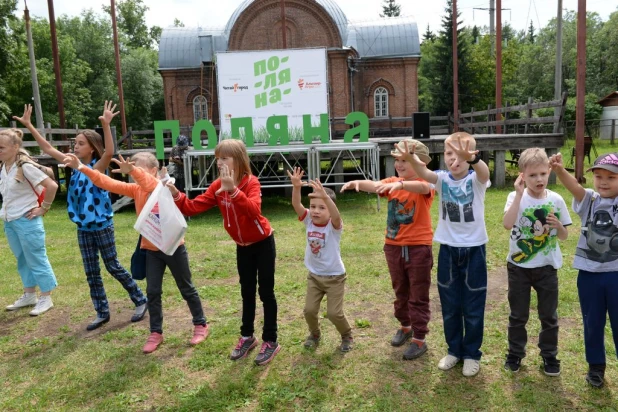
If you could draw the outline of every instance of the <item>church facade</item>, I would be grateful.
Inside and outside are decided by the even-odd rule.
[[[416,22],[409,18],[386,18],[364,23],[350,23],[334,0],[285,0],[286,48],[326,47],[327,51],[327,73],[329,97],[329,114],[331,119],[344,117],[355,110],[365,112],[370,118],[409,117],[418,110],[418,83],[417,72],[420,59],[420,44]],[[200,119],[210,119],[214,125],[219,125],[216,67],[216,53],[227,51],[271,50],[284,48],[281,0],[244,0],[221,29],[211,30],[196,28],[169,28],[163,30],[159,50],[159,70],[163,78],[166,118],[180,121],[181,126],[191,126]]]

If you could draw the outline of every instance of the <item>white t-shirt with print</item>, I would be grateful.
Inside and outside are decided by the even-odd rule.
[[[547,224],[546,218],[552,211],[564,227],[572,224],[566,203],[560,195],[550,190],[546,190],[546,196],[541,199],[534,198],[529,195],[527,190],[524,190],[519,206],[517,217],[514,225],[510,233],[509,250],[507,261],[518,266],[526,268],[536,268],[550,265],[557,270],[563,265],[563,260],[556,229],[550,229]],[[508,195],[505,207],[505,212],[509,210],[516,195],[515,190]]]
[[[484,201],[486,189],[490,186],[491,182],[482,183],[478,181],[476,171],[471,171],[462,179],[454,180],[448,171],[440,170],[436,172],[438,178],[434,188],[440,197],[439,208],[439,218],[437,228],[434,235],[434,241],[443,244],[458,247],[469,247],[478,246],[488,243],[488,238],[484,218]]]
[[[582,230],[578,242],[573,265],[575,269],[583,270],[591,272],[618,272],[618,198],[603,198],[596,192],[591,189],[586,189],[584,198],[578,204],[574,198],[572,205],[574,212],[580,216]],[[591,227],[587,229],[587,222],[590,215]]]
[[[38,195],[34,193],[33,188],[39,193],[43,189],[37,186],[48,177],[44,172],[26,162],[21,166],[24,178],[24,180],[20,182],[15,179],[18,167],[15,162],[7,172],[4,166],[0,169],[0,191],[3,200],[0,215],[3,220],[9,222],[21,218],[29,211],[34,208],[39,207],[37,199]]]
[[[343,222],[340,229],[335,229],[330,220],[325,226],[320,226],[313,223],[307,209],[304,216],[298,220],[302,220],[306,227],[307,242],[304,263],[308,270],[315,275],[326,276],[333,276],[345,274],[345,268],[341,258],[340,247],[340,242],[343,229]]]

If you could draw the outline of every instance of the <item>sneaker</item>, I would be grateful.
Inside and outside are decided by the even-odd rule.
[[[342,339],[341,344],[339,348],[341,352],[346,353],[353,349],[353,337],[349,336],[347,337],[342,337]]]
[[[36,304],[33,310],[28,313],[32,316],[37,316],[44,313],[50,309],[54,306],[50,295],[45,295],[47,296],[41,296],[36,303]]]
[[[143,353],[148,354],[154,352],[163,341],[163,337],[162,333],[152,332],[149,336],[146,343],[143,347]]]
[[[209,325],[207,324],[205,325],[195,325],[194,327],[194,331],[192,339],[190,340],[190,344],[192,345],[196,345],[202,342],[208,337],[209,333]]]
[[[439,369],[444,371],[452,369],[457,363],[459,363],[460,359],[452,355],[448,354],[440,360],[438,366]]]
[[[317,347],[319,345],[321,337],[318,333],[318,335],[310,334],[306,339],[303,345],[305,349],[313,349]]]
[[[604,380],[605,364],[600,364],[598,365],[590,365],[589,370],[586,376],[586,381],[592,386],[596,388],[601,388],[604,384]]]
[[[468,359],[464,359],[463,371],[463,375],[467,377],[471,377],[477,375],[480,369],[480,360]]]
[[[399,347],[406,343],[413,335],[413,331],[411,328],[409,332],[404,332],[403,328],[399,328],[393,337],[391,341],[391,345],[395,347]]]
[[[12,304],[7,306],[5,310],[13,311],[24,307],[36,305],[38,301],[37,298],[36,293],[25,293],[20,297]]]
[[[552,376],[554,377],[559,376],[561,371],[560,366],[560,360],[556,359],[556,357],[543,357],[543,366],[544,374],[548,376]]]
[[[256,357],[255,362],[256,365],[261,366],[268,364],[275,356],[280,350],[281,346],[276,342],[270,342],[267,341],[263,342],[259,353]]]
[[[91,331],[97,329],[110,320],[110,316],[109,315],[107,316],[102,318],[98,316],[97,317],[94,321],[87,325],[86,329],[87,331]]]
[[[414,341],[409,343],[408,347],[403,354],[403,360],[412,360],[417,358],[426,353],[428,348],[425,342],[422,342],[422,345],[420,346]]]
[[[521,360],[523,359],[515,355],[509,354],[506,356],[506,360],[504,365],[504,369],[507,371],[513,372],[517,372],[520,370]]]
[[[136,306],[135,311],[131,318],[131,322],[136,322],[141,321],[144,317],[147,311],[147,303],[138,306]]]
[[[245,338],[241,337],[238,342],[237,346],[235,348],[232,352],[230,358],[232,360],[236,360],[244,358],[248,353],[251,350],[258,344],[257,340],[253,336],[249,338]]]

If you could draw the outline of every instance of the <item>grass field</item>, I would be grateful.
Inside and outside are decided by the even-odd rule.
[[[398,326],[392,314],[393,293],[382,250],[387,202],[383,201],[378,212],[374,195],[345,193],[337,201],[346,225],[341,250],[348,274],[346,313],[354,324],[355,348],[344,356],[337,351],[339,339],[333,325],[323,320],[323,342],[314,353],[301,347],[307,333],[303,313],[306,271],[303,264],[304,226],[297,220],[288,198],[264,195],[263,211],[276,229],[277,255],[276,293],[279,305],[279,333],[282,350],[268,367],[255,367],[252,362],[255,352],[247,359],[232,363],[227,357],[238,339],[241,302],[235,263],[235,246],[222,227],[220,213],[215,210],[190,220],[186,238],[193,274],[211,326],[211,336],[195,349],[188,345],[192,328],[190,314],[170,275],[165,277],[164,288],[164,343],[153,355],[143,355],[140,351],[148,335],[148,321],[131,324],[132,304],[119,284],[105,272],[104,278],[112,313],[110,323],[91,333],[84,328],[94,316],[77,244],[74,225],[68,220],[61,196],[45,219],[49,256],[60,285],[53,295],[55,307],[41,317],[29,317],[26,309],[15,312],[0,311],[0,410],[273,410],[513,410],[618,409],[618,364],[609,326],[606,335],[608,369],[605,389],[593,390],[584,381],[587,365],[584,358],[583,329],[576,288],[576,271],[570,267],[580,226],[578,219],[572,214],[574,225],[569,228],[569,239],[562,244],[566,267],[560,270],[560,336],[558,357],[562,360],[562,375],[556,379],[544,376],[540,367],[542,363],[536,346],[539,327],[533,300],[529,325],[528,356],[518,374],[509,374],[502,369],[507,346],[508,307],[505,259],[508,248],[508,232],[502,228],[502,212],[509,189],[489,189],[486,200],[486,221],[490,239],[487,249],[489,276],[483,356],[479,376],[463,378],[460,365],[445,373],[437,369],[438,360],[446,353],[437,289],[432,284],[432,315],[427,354],[414,361],[402,361],[403,348],[390,347],[390,338]],[[14,260],[3,235],[0,239],[0,259],[3,263],[0,305],[10,304],[23,292]],[[137,236],[132,228],[136,215],[130,210],[115,215],[116,241],[121,262],[128,266]],[[571,197],[560,185],[552,186],[570,205]],[[261,330],[261,310],[257,310],[256,329]],[[433,216],[436,223],[438,201],[434,202]],[[612,151],[608,145],[598,147],[600,152]],[[516,168],[510,167],[509,176],[516,176]]]

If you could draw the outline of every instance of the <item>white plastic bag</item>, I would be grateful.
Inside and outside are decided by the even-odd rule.
[[[183,238],[187,228],[187,224],[182,214],[176,206],[170,191],[159,182],[147,201],[134,226],[134,229],[156,246],[160,250],[164,253],[171,256],[176,250]]]

